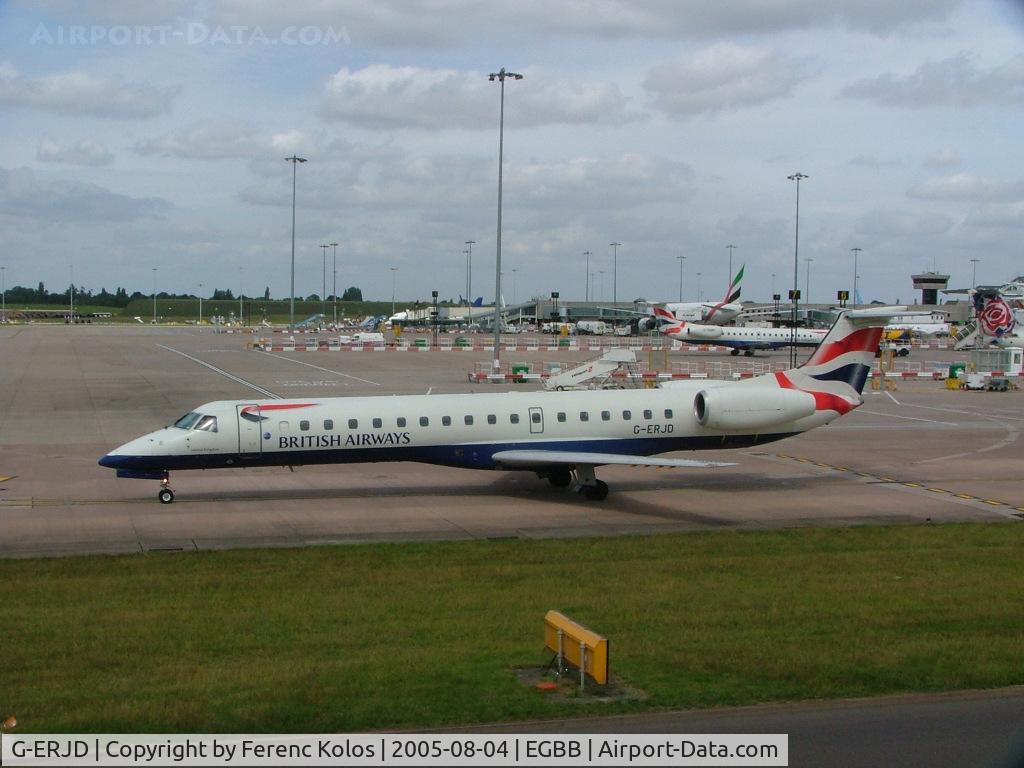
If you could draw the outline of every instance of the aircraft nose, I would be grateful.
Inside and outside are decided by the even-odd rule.
[[[110,453],[105,455],[98,460],[98,464],[104,467],[117,469],[121,465],[123,457],[119,456],[114,453]]]

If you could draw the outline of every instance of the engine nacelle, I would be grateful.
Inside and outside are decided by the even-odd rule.
[[[723,330],[721,326],[705,325],[686,325],[685,330],[689,337],[700,339],[715,339],[722,336]]]
[[[793,389],[778,389],[767,387],[727,386],[698,392],[694,400],[694,414],[699,424],[712,429],[759,429],[774,426],[809,416],[815,413],[815,399],[811,394]]]

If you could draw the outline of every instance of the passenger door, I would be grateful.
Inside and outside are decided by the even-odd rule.
[[[533,434],[542,434],[544,429],[542,408],[538,407],[528,407],[530,426],[530,432]]]
[[[255,404],[236,405],[238,420],[238,453],[243,458],[261,455],[262,447],[262,419],[259,405]]]

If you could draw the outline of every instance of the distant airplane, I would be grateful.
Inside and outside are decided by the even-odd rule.
[[[745,269],[745,264],[732,279],[723,301],[717,302],[708,301],[692,302],[670,302],[657,305],[662,307],[673,315],[676,320],[711,325],[724,325],[736,319],[743,310],[743,306],[739,302],[742,281]],[[660,323],[653,313],[653,304],[649,316],[640,322],[640,330],[654,330]]]
[[[600,500],[607,496],[608,486],[594,475],[596,466],[613,465],[707,468],[726,466],[718,462],[652,457],[670,451],[748,447],[789,437],[828,423],[862,404],[861,396],[886,320],[903,307],[844,310],[808,361],[800,367],[739,381],[677,381],[672,388],[651,389],[396,396],[220,401],[203,404],[166,427],[123,444],[99,459],[99,465],[117,470],[118,477],[160,480],[159,501],[173,502],[168,473],[175,470],[395,461],[410,461],[466,468],[531,471],[558,488],[572,485],[585,499]]]
[[[978,336],[982,343],[1000,346],[1024,346],[1024,333],[1022,333],[1014,311],[1007,300],[996,289],[983,289],[972,292],[971,298],[975,313]]]
[[[918,311],[893,317],[890,323],[886,326],[886,330],[904,330],[920,334],[949,335],[950,327],[946,314],[940,311],[932,312]]]
[[[795,341],[792,329],[755,327],[727,327],[683,322],[675,319],[671,313],[659,307],[654,307],[655,316],[661,324],[660,331],[664,335],[677,340],[701,344],[710,343],[731,348],[731,354],[735,356],[741,352],[750,357],[755,350],[771,350],[794,345],[800,347],[810,347],[817,346],[828,332],[822,329],[796,328]]]

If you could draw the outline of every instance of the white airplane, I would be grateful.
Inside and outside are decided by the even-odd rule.
[[[700,302],[671,302],[658,305],[668,311],[678,320],[709,325],[722,325],[734,321],[744,309],[739,300],[741,293],[741,283],[745,268],[744,264],[732,280],[723,301],[719,302],[704,301]],[[640,330],[652,330],[658,327],[659,322],[652,304],[650,316],[640,321]]]
[[[159,501],[169,504],[175,498],[168,479],[172,470],[390,461],[411,461],[467,468],[532,471],[558,488],[572,484],[587,500],[605,499],[609,487],[595,476],[595,467],[612,464],[696,468],[727,466],[717,462],[653,457],[671,451],[747,447],[782,439],[828,423],[862,404],[861,394],[886,320],[903,307],[844,311],[809,360],[802,367],[735,382],[681,381],[666,389],[502,393],[219,401],[202,404],[169,426],[128,442],[99,459],[99,465],[115,469],[119,477],[160,480]]]
[[[886,326],[886,330],[905,330],[920,334],[941,335],[949,335],[950,327],[946,314],[940,311],[932,312],[920,312],[912,312],[893,317],[890,323]]]
[[[661,324],[661,333],[671,338],[698,344],[710,343],[731,348],[731,354],[735,356],[742,352],[748,356],[752,356],[755,350],[771,350],[793,345],[803,347],[817,346],[825,337],[827,331],[820,329],[797,328],[795,336],[791,329],[754,327],[728,327],[681,322],[674,318],[672,314],[659,307],[655,307],[655,316]]]

